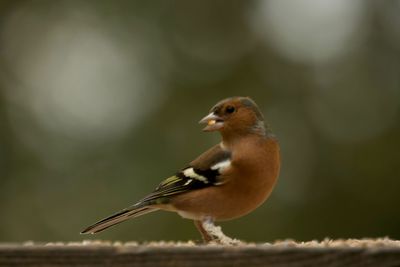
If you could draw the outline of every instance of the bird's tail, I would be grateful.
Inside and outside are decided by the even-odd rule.
[[[93,234],[100,232],[110,227],[120,223],[128,219],[137,217],[157,210],[159,209],[149,206],[138,205],[134,205],[130,207],[125,209],[99,221],[83,230],[81,233],[82,234],[90,233]]]

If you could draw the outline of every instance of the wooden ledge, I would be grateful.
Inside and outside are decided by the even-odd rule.
[[[370,241],[374,243],[355,240],[355,244],[350,245],[343,241],[342,245],[319,242],[296,243],[292,241],[279,242],[275,244],[245,244],[237,246],[204,245],[198,246],[191,243],[152,243],[139,245],[134,243],[109,243],[95,242],[60,244],[0,244],[0,266],[86,266],[132,266],[145,267],[162,266],[168,267],[177,266],[207,266],[211,267],[238,266],[254,267],[263,266],[275,267],[307,266],[372,266],[387,267],[400,266],[400,241],[390,241],[390,243]]]

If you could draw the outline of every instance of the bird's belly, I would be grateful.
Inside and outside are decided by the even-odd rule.
[[[178,210],[177,212],[182,218],[194,220],[200,220],[204,218],[204,216],[200,214],[198,214],[191,212]]]
[[[260,188],[244,189],[240,192],[227,189],[222,192],[218,186],[214,188],[210,188],[202,189],[186,194],[179,195],[175,197],[172,203],[177,213],[184,218],[195,220],[199,220],[203,218],[212,218],[215,220],[227,220],[240,217],[254,210],[266,200],[272,190],[272,187],[266,188]]]

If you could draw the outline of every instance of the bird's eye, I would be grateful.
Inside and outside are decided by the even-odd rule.
[[[227,106],[226,109],[226,113],[229,113],[230,114],[234,112],[235,111],[235,107],[231,106]]]

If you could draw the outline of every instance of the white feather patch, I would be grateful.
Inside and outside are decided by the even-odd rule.
[[[187,183],[186,181],[184,185],[185,186],[189,184],[194,180],[190,179],[188,181],[187,179]]]
[[[195,172],[193,169],[194,168],[188,168],[184,170],[183,173],[186,177],[190,177],[190,178],[198,180],[203,182],[207,184],[208,183],[209,183],[208,179],[207,178],[196,173]]]
[[[213,170],[219,170],[217,171],[221,172],[227,168],[229,168],[231,164],[231,161],[228,159],[217,163],[210,168]]]

